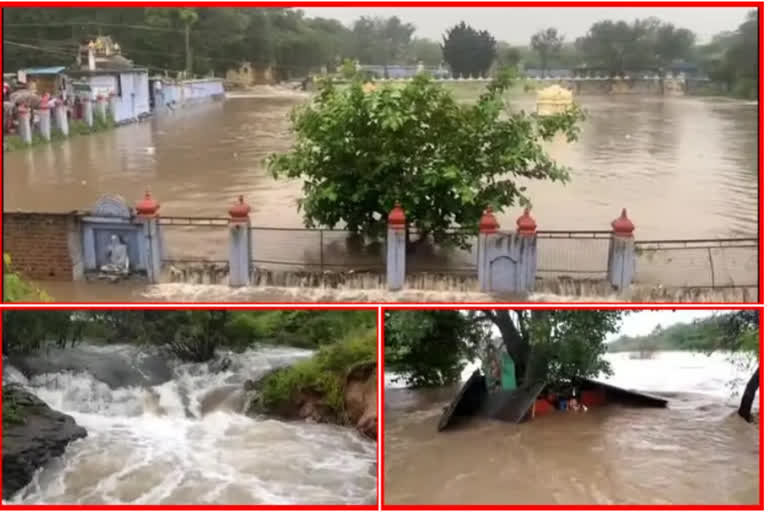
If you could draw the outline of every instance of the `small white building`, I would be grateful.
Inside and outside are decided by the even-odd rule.
[[[67,70],[66,74],[72,78],[88,85],[90,89],[89,95],[92,101],[101,96],[107,98],[117,124],[133,121],[150,114],[150,89],[148,69],[134,66],[133,62],[121,56],[119,46],[108,37],[101,37],[82,46],[78,58],[78,66],[74,69]]]

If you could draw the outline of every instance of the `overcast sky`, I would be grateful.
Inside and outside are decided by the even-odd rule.
[[[746,18],[749,8],[711,7],[660,7],[656,8],[614,7],[546,8],[512,7],[499,8],[477,7],[438,8],[378,7],[310,8],[304,7],[305,14],[314,17],[336,18],[348,25],[361,16],[396,16],[417,26],[416,36],[440,40],[442,33],[462,20],[476,28],[488,30],[496,39],[518,45],[528,45],[531,36],[539,30],[553,25],[570,40],[585,34],[594,22],[606,19],[631,21],[637,18],[644,18],[653,16],[691,30],[698,35],[698,42],[706,42],[719,32],[736,29]]]
[[[711,317],[713,313],[722,314],[730,312],[730,310],[682,310],[644,310],[634,311],[624,316],[618,333],[610,335],[606,338],[607,343],[613,341],[624,335],[631,336],[640,336],[649,334],[658,325],[665,327],[679,323],[689,323],[696,319]],[[496,326],[492,326],[492,330],[495,336],[500,337],[500,332]]]
[[[674,311],[666,310],[660,311],[642,311],[632,312],[623,318],[621,327],[619,333],[608,337],[606,341],[612,341],[623,335],[632,336],[640,336],[649,334],[658,325],[665,327],[679,323],[689,323],[696,319],[709,317],[714,313],[720,314],[728,312],[724,310],[676,310]]]

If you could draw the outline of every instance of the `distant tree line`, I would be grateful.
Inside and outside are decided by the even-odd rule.
[[[261,67],[271,66],[281,79],[301,76],[324,67],[330,71],[340,71],[345,59],[381,66],[423,64],[427,66],[446,65],[455,76],[486,76],[498,68],[536,68],[544,70],[587,67],[613,74],[636,70],[654,70],[663,72],[676,64],[692,64],[726,86],[729,92],[744,96],[756,96],[758,73],[757,11],[752,11],[745,22],[735,30],[717,35],[709,44],[697,46],[694,32],[654,18],[638,19],[633,22],[605,20],[594,23],[586,34],[570,42],[554,27],[545,28],[532,36],[529,46],[513,46],[496,40],[488,31],[477,29],[463,22],[446,29],[441,42],[414,37],[416,27],[395,16],[389,18],[361,17],[348,27],[334,19],[306,17],[301,10],[282,8],[66,8],[5,8],[3,17],[4,71],[13,71],[26,66],[70,64],[81,41],[101,35],[110,35],[123,47],[123,53],[137,63],[158,70],[186,70],[199,74],[212,72],[220,74],[247,61]]]
[[[420,61],[427,65],[438,66],[442,60],[439,43],[412,37],[415,28],[396,17],[386,19],[362,17],[349,27],[334,19],[308,17],[298,10],[283,8],[246,8],[212,7],[201,8],[10,8],[4,11],[3,21],[4,55],[4,72],[26,67],[49,65],[68,65],[73,62],[79,44],[100,35],[109,35],[121,45],[123,55],[140,65],[159,71],[189,71],[200,75],[213,72],[219,75],[248,61],[258,67],[272,67],[280,79],[303,76],[324,66],[332,71],[340,66],[345,58],[356,59],[365,64],[415,64]]]
[[[216,309],[204,310],[13,310],[3,312],[3,354],[9,355],[36,352],[49,347],[67,348],[83,341],[102,343],[124,343],[155,346],[165,350],[169,355],[184,361],[202,362],[210,360],[218,349],[243,350],[255,344],[279,344],[311,349],[336,343],[351,332],[376,328],[376,312],[369,310],[352,311],[286,310],[238,311]]]

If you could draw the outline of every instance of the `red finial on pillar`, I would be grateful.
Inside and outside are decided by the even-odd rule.
[[[41,110],[45,110],[49,108],[49,97],[48,93],[45,93],[40,100],[38,108]]]
[[[530,215],[530,208],[526,207],[522,215],[518,218],[516,222],[517,226],[517,233],[520,235],[534,235],[536,232],[537,225],[534,219]]]
[[[494,215],[490,206],[487,207],[482,216],[480,221],[479,228],[480,233],[494,233],[499,229],[499,225]]]
[[[611,226],[613,230],[613,234],[616,236],[627,237],[632,237],[635,227],[629,218],[628,219],[626,208],[623,208],[620,217],[611,222]]]
[[[396,229],[405,229],[406,219],[405,213],[401,206],[399,202],[396,202],[388,217],[388,223],[391,228]]]
[[[152,198],[150,191],[147,188],[144,198],[136,204],[136,209],[138,216],[143,217],[153,217],[157,215],[157,212],[160,206],[160,204]]]
[[[249,219],[249,213],[251,212],[251,208],[248,204],[244,202],[244,196],[240,195],[236,203],[228,210],[230,217],[230,222],[247,222]]]

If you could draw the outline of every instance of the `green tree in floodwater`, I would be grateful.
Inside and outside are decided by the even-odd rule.
[[[753,422],[752,407],[755,395],[759,388],[759,378],[760,370],[759,361],[760,341],[759,337],[760,311],[756,310],[742,310],[719,317],[721,330],[723,334],[719,349],[726,350],[736,353],[746,354],[750,356],[746,363],[739,364],[743,368],[754,368],[753,372],[744,389],[739,407],[738,414],[748,422]]]
[[[500,310],[484,310],[479,313],[499,329],[506,350],[514,362],[518,384],[523,385],[536,382],[558,383],[578,377],[595,377],[602,373],[611,375],[610,365],[603,357],[607,350],[605,339],[608,334],[618,332],[625,311],[597,310]]]
[[[403,375],[397,379],[402,380],[410,387],[427,387],[448,385],[460,380],[462,371],[467,362],[475,358],[482,343],[487,340],[489,333],[481,324],[470,319],[464,312],[452,310],[400,310],[398,311],[385,311],[385,358],[387,371]]]
[[[451,28],[443,37],[442,51],[444,60],[449,66],[454,77],[477,77],[486,76],[496,57],[496,41],[488,31],[480,31],[462,22]]]
[[[386,217],[398,201],[405,210],[409,228],[418,229],[421,242],[428,237],[442,245],[466,244],[472,235],[467,231],[455,232],[456,226],[475,232],[484,209],[490,206],[497,211],[512,206],[530,204],[520,179],[567,182],[569,170],[553,161],[541,144],[562,132],[570,142],[576,140],[583,114],[575,105],[563,114],[544,117],[506,111],[503,94],[511,85],[511,78],[503,73],[493,81],[476,103],[460,104],[447,89],[425,76],[419,76],[401,88],[389,85],[375,86],[358,81],[345,88],[338,88],[328,81],[310,102],[293,110],[292,119],[296,140],[291,152],[270,155],[269,167],[274,177],[302,178],[304,197],[298,201],[307,227],[344,225],[347,230],[375,239],[381,239],[386,231]]]
[[[496,327],[500,333],[505,347],[515,364],[516,376],[519,385],[537,382],[556,384],[578,377],[594,377],[601,373],[611,374],[611,367],[603,357],[606,351],[605,336],[617,332],[624,312],[603,310],[516,310],[498,309],[479,311],[393,311],[385,313],[385,359],[389,370],[403,374],[408,385],[414,387],[444,385],[458,381],[465,365],[480,356],[480,349],[492,333],[492,327]]]

